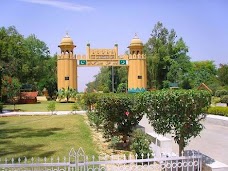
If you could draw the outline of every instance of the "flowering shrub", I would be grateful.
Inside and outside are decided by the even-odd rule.
[[[99,97],[96,106],[96,111],[102,114],[103,116],[103,127],[106,137],[119,136],[123,137],[123,141],[126,141],[126,137],[130,135],[132,133],[133,129],[139,122],[142,118],[144,113],[144,107],[142,101],[142,96],[139,94],[103,94],[105,95]]]

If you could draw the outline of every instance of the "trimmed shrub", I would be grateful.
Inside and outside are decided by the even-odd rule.
[[[139,122],[142,118],[144,114],[145,108],[146,107],[142,101],[142,97],[144,97],[140,94],[116,94],[110,93],[112,94],[103,94],[105,95],[99,97],[97,103],[96,107],[96,111],[104,117],[103,124],[104,133],[106,138],[110,138],[113,136],[119,136],[123,138],[123,142],[125,143],[127,139],[128,136],[132,133],[133,129]]]
[[[228,91],[226,90],[217,90],[215,93],[216,98],[217,97],[221,97],[225,95],[228,95]]]
[[[223,116],[227,116],[228,118],[228,107],[211,107],[209,108],[207,113],[210,114],[219,115]]]
[[[228,95],[224,95],[223,97],[222,95],[220,102],[223,103],[227,103],[228,105]]]
[[[95,106],[96,102],[97,103],[99,96],[103,95],[99,93],[85,93],[83,97],[84,101],[84,103],[87,107],[88,112],[89,111],[94,110]]]
[[[206,112],[211,103],[211,95],[208,91],[198,90],[168,90],[164,91],[144,92],[144,100],[147,111],[147,117],[151,125],[154,129],[156,133],[164,135],[168,133],[173,134],[174,140],[179,146],[179,156],[181,153],[188,143],[191,138],[197,136],[203,128],[203,124],[199,122],[206,117]]]
[[[147,158],[148,153],[150,155],[150,159],[152,157],[152,153],[153,153],[151,149],[150,148],[151,140],[147,134],[145,134],[142,130],[138,129],[136,129],[132,134],[132,138],[130,148],[136,155],[137,153],[137,157],[138,159]]]
[[[216,105],[216,103],[219,103],[221,99],[222,98],[218,97],[213,96],[211,102],[213,105]]]

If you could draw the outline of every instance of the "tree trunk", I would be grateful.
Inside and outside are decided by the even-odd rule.
[[[179,156],[182,156],[182,152],[184,149],[184,137],[180,137],[179,148]]]

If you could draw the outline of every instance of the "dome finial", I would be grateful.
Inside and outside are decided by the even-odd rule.
[[[69,34],[68,29],[66,32],[66,36],[64,37],[70,37]]]

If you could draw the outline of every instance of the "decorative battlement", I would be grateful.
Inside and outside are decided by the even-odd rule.
[[[58,54],[57,59],[76,59],[76,56],[72,53],[74,52],[62,52],[61,55],[59,55]]]
[[[77,60],[84,60],[88,59],[86,55],[75,55]]]
[[[144,54],[134,54],[132,55],[131,53],[129,56],[128,54],[128,59],[131,59],[129,60],[134,59],[146,59],[146,55]]]

